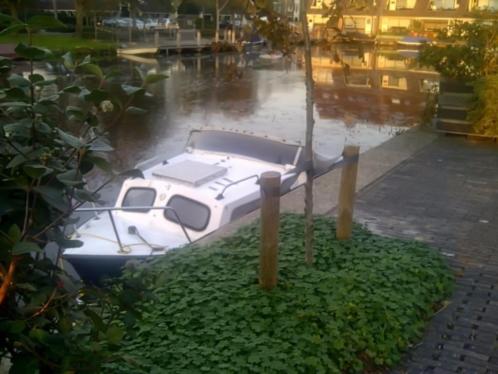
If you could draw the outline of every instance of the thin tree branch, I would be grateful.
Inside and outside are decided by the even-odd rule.
[[[0,291],[0,305],[2,305],[6,298],[13,279],[19,257],[14,255],[10,263],[7,273],[3,279],[2,286],[1,284]]]

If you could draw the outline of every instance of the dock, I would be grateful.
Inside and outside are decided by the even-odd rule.
[[[175,54],[180,54],[186,52],[201,52],[206,50],[210,50],[213,43],[213,39],[203,38],[201,35],[200,31],[193,29],[180,29],[176,31],[175,35],[168,34],[167,36],[161,35],[157,30],[153,36],[153,42],[148,42],[144,41],[140,42],[123,44],[122,47],[117,49],[118,55],[133,55],[137,56],[144,55],[153,55],[161,53],[166,55]],[[229,35],[225,35],[223,40],[232,44],[234,44],[235,40],[234,36],[229,31]]]

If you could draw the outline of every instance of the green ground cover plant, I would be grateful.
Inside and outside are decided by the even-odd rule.
[[[107,365],[108,372],[137,372],[136,362],[141,362],[144,372],[192,373],[203,372],[223,373],[227,372],[344,373],[377,372],[396,364],[405,350],[420,338],[427,320],[441,304],[450,291],[453,277],[438,252],[421,243],[380,237],[359,226],[354,228],[353,239],[341,242],[336,240],[333,219],[317,216],[315,224],[315,242],[316,260],[314,266],[306,266],[304,259],[303,229],[304,219],[302,215],[283,215],[281,225],[281,241],[279,259],[279,285],[269,293],[258,287],[259,225],[254,224],[242,229],[233,236],[204,248],[194,247],[171,252],[146,264],[131,266],[124,274],[125,279],[141,279],[154,296],[142,305],[144,318],[136,324],[134,336],[123,341],[120,348],[126,357],[135,357],[133,367],[127,368],[126,362]]]
[[[97,41],[89,39],[80,38],[72,35],[33,35],[32,43],[35,46],[48,49],[54,52],[71,52],[76,54],[80,54],[106,52],[115,53],[116,49],[116,44],[108,41]],[[0,35],[0,44],[16,44],[23,43],[28,44],[28,34],[10,34],[8,35]]]

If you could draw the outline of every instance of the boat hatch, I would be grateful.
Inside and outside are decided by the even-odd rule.
[[[225,167],[218,166],[190,160],[186,160],[173,164],[162,166],[154,170],[152,174],[157,177],[164,178],[191,185],[196,187],[220,177],[226,174],[227,170]]]

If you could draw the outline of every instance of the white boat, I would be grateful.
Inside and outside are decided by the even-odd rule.
[[[277,51],[273,51],[273,52],[261,54],[259,56],[260,59],[267,60],[277,60],[283,58],[283,53]]]
[[[168,160],[152,160],[142,165],[143,178],[128,179],[124,181],[114,207],[88,208],[80,210],[97,212],[96,216],[78,228],[72,237],[83,242],[83,246],[65,250],[64,258],[71,263],[81,277],[93,282],[103,275],[117,275],[126,261],[161,255],[172,249],[179,248],[194,242],[258,208],[260,203],[260,188],[258,183],[260,175],[267,171],[281,172],[281,193],[284,194],[306,182],[306,166],[302,145],[230,130],[193,130],[183,153]],[[314,165],[315,176],[331,170],[343,160],[341,155],[328,159],[315,154]]]

